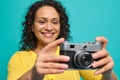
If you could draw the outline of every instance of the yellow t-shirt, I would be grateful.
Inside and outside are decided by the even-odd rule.
[[[20,77],[34,66],[35,60],[37,56],[37,54],[32,51],[18,51],[20,52],[16,52],[11,58],[8,65],[8,75],[7,80],[16,80],[20,78]],[[101,80],[102,76],[102,75],[95,76],[94,74],[94,70],[65,70],[65,72],[60,74],[53,74],[45,75],[44,80],[80,80],[80,76],[81,76],[85,79],[83,80]],[[59,55],[59,47],[56,52],[57,55]]]

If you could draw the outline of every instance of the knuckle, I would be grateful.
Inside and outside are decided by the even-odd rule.
[[[108,70],[108,66],[106,66],[102,69],[105,71]]]
[[[112,61],[113,61],[112,57],[109,56],[109,60]]]
[[[114,64],[113,60],[110,64],[111,64],[111,68],[113,68]]]
[[[51,69],[48,69],[48,74],[53,73],[55,72]]]
[[[36,69],[39,65],[39,62],[37,62],[35,63]]]
[[[52,68],[53,65],[50,61],[49,64],[49,68]]]

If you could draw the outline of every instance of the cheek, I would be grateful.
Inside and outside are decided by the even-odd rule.
[[[37,37],[38,34],[39,36],[40,28],[39,27],[35,27],[34,25],[33,31],[36,37]]]
[[[42,28],[42,26],[41,26],[37,24],[33,26],[33,32],[38,33]]]
[[[60,31],[60,26],[56,27],[56,29],[59,33]]]

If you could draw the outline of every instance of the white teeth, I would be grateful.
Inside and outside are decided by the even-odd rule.
[[[53,34],[51,33],[44,33],[44,36],[48,38],[51,37],[52,37]]]

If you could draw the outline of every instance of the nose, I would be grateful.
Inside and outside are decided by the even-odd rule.
[[[51,23],[50,22],[48,23],[47,24],[45,28],[46,30],[51,31],[53,30],[53,27]]]

